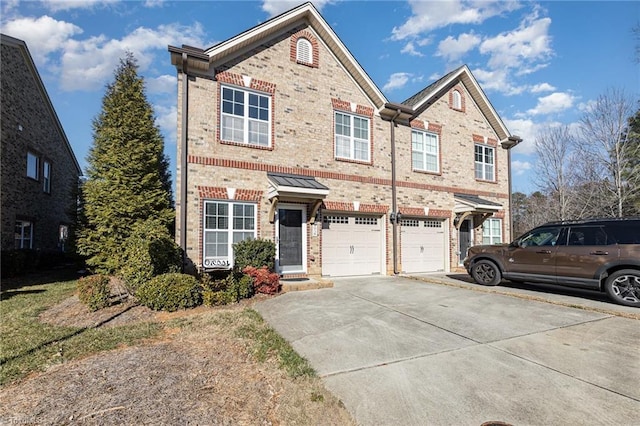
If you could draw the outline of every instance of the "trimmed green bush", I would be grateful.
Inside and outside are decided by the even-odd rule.
[[[213,306],[224,305],[237,302],[242,299],[252,297],[254,293],[252,278],[243,274],[238,274],[231,272],[226,277],[214,279],[211,275],[205,274],[202,279],[202,292],[203,304],[207,306]]]
[[[201,302],[200,284],[196,278],[190,275],[178,273],[167,273],[155,277],[148,281],[141,284],[138,288],[135,295],[141,304],[155,310],[173,311],[190,308],[198,306]]]
[[[131,294],[135,294],[138,287],[158,275],[166,273],[174,273],[180,271],[182,259],[180,248],[176,244],[165,226],[158,220],[153,219],[135,225],[131,236],[125,241],[120,268],[118,275],[124,280],[127,290]]]
[[[77,283],[77,288],[79,300],[89,308],[92,312],[109,306],[110,290],[109,282],[110,280],[108,276],[99,274],[97,275],[92,275],[80,278]]]
[[[275,254],[276,250],[274,241],[263,239],[250,239],[239,242],[233,245],[234,259],[234,271],[239,274],[248,266],[252,266],[258,268],[265,266],[272,272],[275,268]]]

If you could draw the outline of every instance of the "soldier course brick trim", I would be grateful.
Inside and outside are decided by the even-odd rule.
[[[223,140],[221,137],[221,112],[220,108],[221,98],[221,84],[217,84],[217,102],[215,106],[216,110],[216,114],[218,118],[216,126],[216,138],[221,144],[239,146],[255,149],[273,151],[275,144],[275,119],[274,115],[276,103],[276,98],[275,94],[276,88],[276,84],[262,80],[256,79],[227,71],[222,71],[217,73],[215,79],[220,83],[224,83],[262,92],[271,96],[271,108],[270,112],[271,116],[271,145],[267,147],[245,143]],[[250,81],[249,86],[246,86],[245,76]]]
[[[210,199],[225,200],[230,199],[227,188],[219,187],[197,186],[199,197],[202,199]],[[233,200],[240,201],[252,201],[257,202],[261,200],[264,193],[258,190],[236,189]]]
[[[355,210],[353,203],[343,202],[325,201],[323,204],[323,209],[334,211],[352,212],[365,213],[374,213],[385,214],[389,211],[390,207],[389,205],[385,205],[367,204],[361,203],[358,210]]]
[[[437,209],[433,209],[429,208],[427,214],[425,214],[425,209],[416,207],[399,207],[399,211],[402,215],[418,217],[446,218],[450,218],[452,215],[452,210]]]
[[[299,64],[308,66],[314,68],[319,68],[319,46],[318,41],[311,31],[305,29],[296,33],[291,36],[290,51],[290,57],[291,61]],[[297,44],[299,39],[303,38],[310,42],[312,49],[312,63],[302,62],[297,59]]]
[[[209,166],[234,168],[248,170],[292,174],[296,174],[321,178],[388,186],[391,186],[391,179],[387,179],[377,178],[319,170],[315,170],[298,167],[291,167],[281,166],[263,163],[254,163],[243,161],[200,156],[188,155],[188,163]],[[397,181],[397,186],[424,190],[466,194],[504,199],[508,199],[508,194],[503,194],[487,191],[470,190],[462,189],[458,187],[423,184],[415,182]]]

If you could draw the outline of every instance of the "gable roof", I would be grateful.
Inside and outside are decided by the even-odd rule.
[[[11,47],[20,49],[29,73],[33,76],[46,108],[47,108],[61,136],[77,170],[79,176],[82,176],[82,171],[64,130],[51,101],[41,78],[29,51],[28,47],[24,41],[4,34],[0,34],[0,43]]]
[[[456,84],[460,82],[463,84],[488,121],[497,135],[500,141],[507,139],[510,135],[509,131],[481,88],[477,81],[467,66],[464,65],[448,73],[421,91],[407,99],[402,103],[413,108],[416,116],[434,102]]]
[[[313,5],[311,2],[307,2],[262,23],[225,41],[219,43],[205,50],[184,46],[180,48],[169,46],[173,64],[183,66],[186,58],[188,66],[205,71],[230,60],[254,48],[264,42],[264,40],[290,30],[303,23],[307,23],[318,35],[322,42],[344,68],[374,105],[379,109],[387,102],[386,98]]]

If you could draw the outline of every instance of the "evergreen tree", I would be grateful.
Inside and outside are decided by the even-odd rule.
[[[83,222],[78,239],[78,251],[87,257],[87,265],[97,272],[114,273],[122,266],[124,241],[131,235],[133,227],[152,219],[169,229],[174,217],[168,161],[164,153],[164,139],[155,123],[153,110],[146,98],[143,78],[137,75],[137,62],[129,51],[115,72],[115,81],[107,86],[102,102],[102,110],[93,122],[93,145],[88,156],[87,179],[82,189],[83,201]]]

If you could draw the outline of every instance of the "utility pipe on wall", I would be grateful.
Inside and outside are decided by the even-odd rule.
[[[394,276],[398,274],[397,261],[398,256],[397,249],[398,217],[397,206],[396,183],[395,145],[395,129],[396,125],[395,121],[401,112],[399,108],[391,120],[391,161],[392,183],[392,213],[393,217],[392,226],[392,243],[393,265]]]

